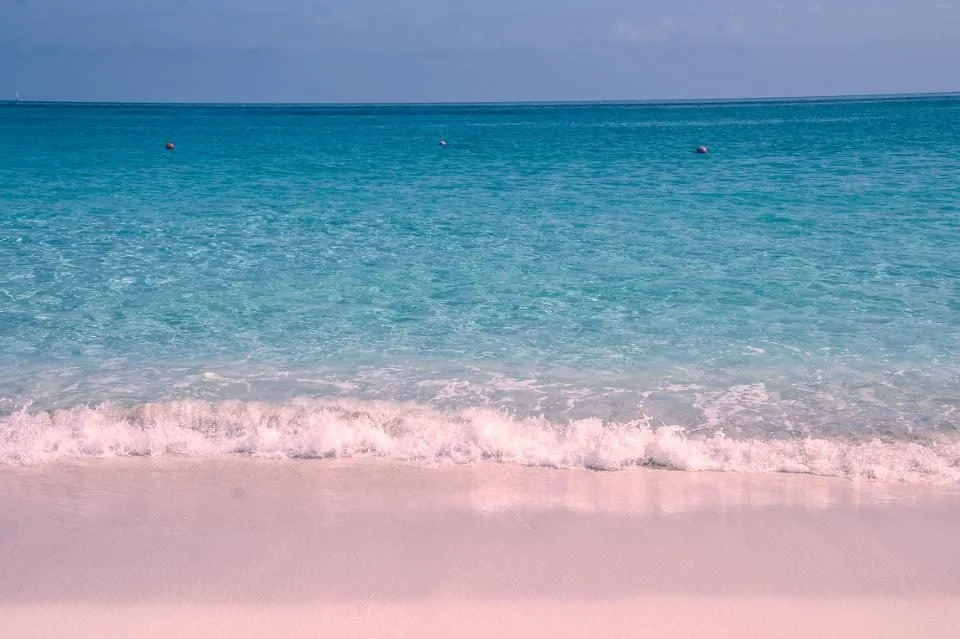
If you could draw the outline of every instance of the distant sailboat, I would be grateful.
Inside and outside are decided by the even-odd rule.
[[[16,102],[18,103],[22,103],[23,101],[20,92],[18,91],[20,90],[16,91]]]

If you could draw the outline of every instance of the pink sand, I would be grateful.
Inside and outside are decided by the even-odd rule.
[[[960,636],[960,491],[956,488],[857,483],[809,476],[706,474],[643,470],[603,473],[486,465],[424,469],[374,462],[276,462],[245,459],[214,461],[128,459],[0,469],[0,637],[256,637],[273,636],[428,637],[951,637]]]

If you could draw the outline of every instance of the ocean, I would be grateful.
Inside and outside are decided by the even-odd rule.
[[[31,464],[85,457],[176,455],[204,458],[243,455],[288,459],[376,456],[414,464],[489,462],[615,470],[639,466],[748,472],[797,472],[879,480],[960,482],[960,96],[682,103],[325,106],[0,104],[0,464]]]

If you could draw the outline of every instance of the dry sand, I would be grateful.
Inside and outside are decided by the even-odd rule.
[[[342,636],[353,637],[959,637],[960,628],[960,491],[955,487],[888,485],[803,476],[688,473],[644,470],[602,473],[486,465],[424,469],[379,462],[129,459],[0,469],[0,637],[234,637]]]

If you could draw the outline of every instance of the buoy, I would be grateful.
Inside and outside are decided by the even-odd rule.
[[[697,155],[698,154],[707,154],[709,149],[705,146],[699,146],[696,150]]]
[[[442,138],[439,142],[439,146],[442,147],[446,147],[447,145],[447,141],[443,139]]]
[[[175,147],[174,143],[170,142],[167,142],[166,145],[166,149],[169,150],[173,150],[176,148]]]

